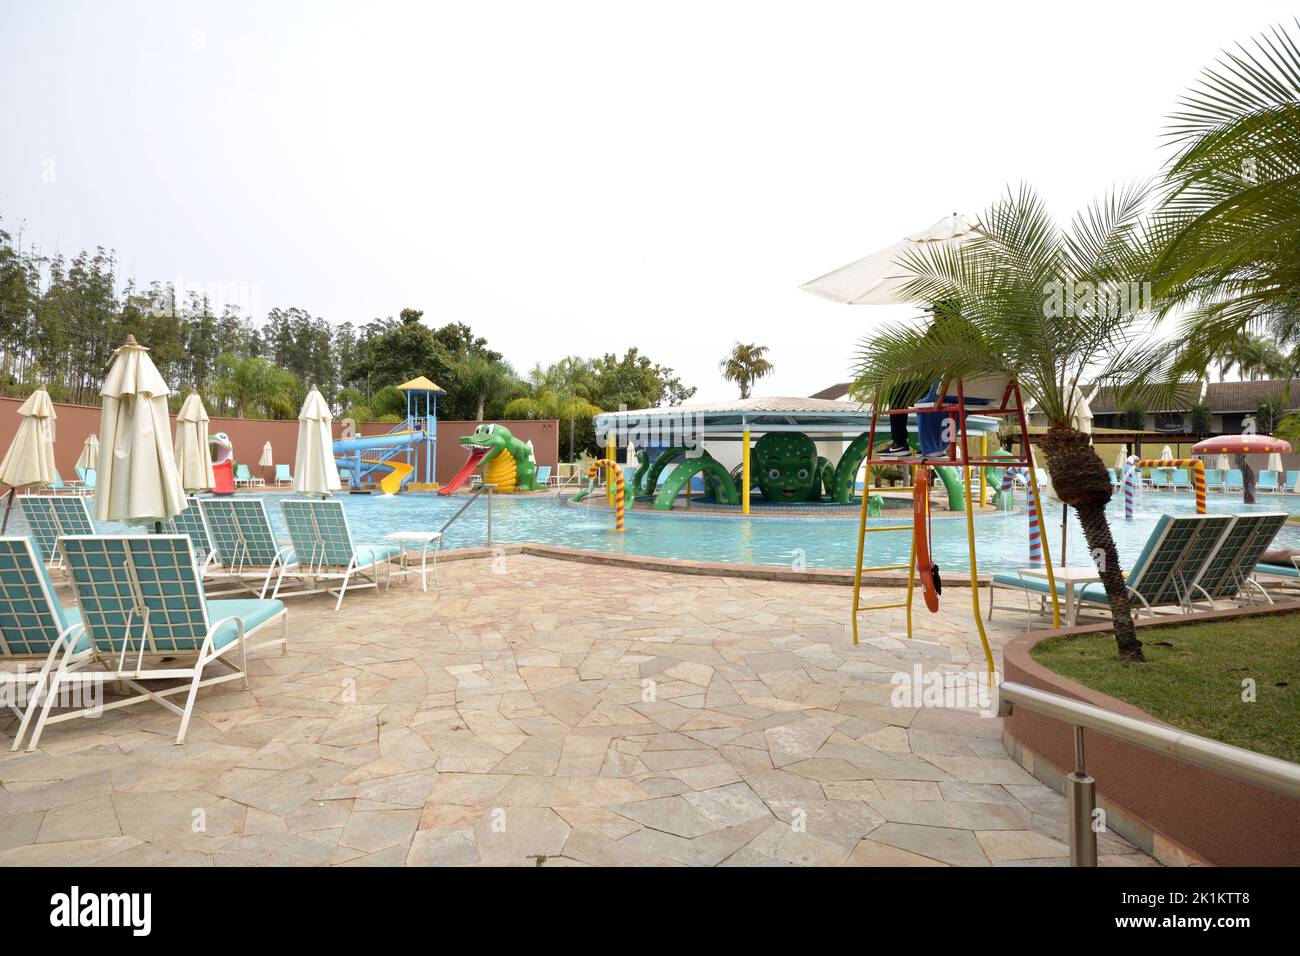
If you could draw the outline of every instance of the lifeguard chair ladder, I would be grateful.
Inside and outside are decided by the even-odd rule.
[[[859,615],[866,611],[905,608],[908,640],[912,638],[915,583],[915,538],[908,565],[863,566],[866,535],[872,533],[914,531],[914,524],[870,527],[868,502],[873,488],[869,482],[873,463],[905,464],[913,467],[920,465],[958,465],[962,471],[966,515],[972,610],[990,675],[994,672],[994,663],[980,608],[972,494],[971,468],[1022,466],[1028,469],[1029,483],[1040,516],[1044,513],[1035,470],[1027,420],[1018,383],[1013,380],[1007,382],[996,406],[970,406],[975,413],[991,416],[1015,415],[1019,428],[1022,453],[1019,457],[991,457],[985,452],[971,458],[966,422],[967,411],[964,382],[960,378],[945,384],[935,405],[893,410],[884,414],[955,413],[958,421],[957,436],[949,445],[947,459],[931,459],[920,455],[903,458],[873,459],[877,421],[880,415],[878,395],[873,403],[870,440],[865,461],[866,471],[860,512],[851,619],[853,643],[859,644]],[[862,604],[861,586],[863,573],[905,570],[909,571],[905,601],[874,604]],[[1060,627],[1059,602],[1047,539],[1044,534],[1042,542],[1043,558],[1053,610],[1053,627]],[[956,391],[956,403],[948,400],[949,387],[954,383]]]

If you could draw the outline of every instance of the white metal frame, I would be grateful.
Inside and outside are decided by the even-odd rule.
[[[387,535],[385,540],[396,542],[401,548],[398,572],[405,580],[413,570],[410,565],[409,553],[405,546],[406,541],[419,543],[421,560],[419,571],[422,591],[427,592],[428,555],[432,552],[433,558],[432,570],[436,584],[441,584],[437,574],[437,558],[442,540],[442,532],[405,532],[399,531]],[[391,588],[391,573],[387,585]]]
[[[199,499],[200,512],[213,547],[209,560],[205,561],[202,569],[206,578],[218,580],[229,578],[237,585],[236,589],[211,593],[215,595],[247,590],[261,598],[265,598],[278,567],[283,574],[287,556],[294,549],[290,546],[279,546],[270,564],[264,570],[258,565],[247,571],[248,550],[247,541],[241,533],[239,546],[230,563],[222,562],[218,540],[208,516],[207,505],[220,499]],[[260,499],[239,499],[243,501],[256,500],[269,536],[274,540],[274,530],[266,510],[265,500]],[[290,591],[285,596],[308,592]],[[213,565],[220,566],[220,571],[216,570]],[[260,581],[260,587],[255,583]]]
[[[393,560],[397,555],[380,557],[377,551],[371,551],[371,561],[357,561],[357,555],[374,546],[357,547],[352,536],[346,510],[337,502],[353,557],[346,566],[325,564],[326,546],[320,538],[312,545],[305,561],[303,551],[295,546],[296,564],[288,567],[282,562],[271,597],[278,597],[286,575],[300,578],[303,589],[290,592],[294,594],[326,593],[337,596],[335,611],[340,610],[349,585],[353,589],[379,587],[378,569],[381,564],[386,568],[385,591],[391,587]],[[364,583],[354,585],[351,581],[354,574],[364,579]],[[328,582],[340,581],[337,589],[331,587]]]
[[[283,656],[288,654],[288,620],[285,608],[250,630],[246,630],[242,618],[232,616],[210,621],[206,599],[202,605],[203,622],[206,630],[201,646],[193,652],[182,649],[154,647],[149,625],[149,609],[142,594],[128,544],[126,552],[126,569],[137,604],[128,615],[120,651],[103,650],[95,646],[94,652],[106,669],[83,675],[69,674],[64,660],[55,671],[27,748],[28,753],[36,750],[45,725],[120,709],[149,699],[182,718],[175,743],[183,744],[198,693],[201,688],[240,679],[247,690],[248,638],[279,622],[284,630],[281,637],[253,646],[257,648],[281,645]],[[121,683],[137,693],[133,696],[54,714],[50,712],[57,698],[60,685],[86,679]],[[227,621],[235,622],[237,637],[218,650],[214,644],[214,636]],[[160,664],[190,653],[197,655],[190,666],[151,667],[146,665],[146,659],[160,658]],[[128,660],[130,636],[138,613],[143,627],[134,663]],[[138,681],[189,679],[188,681],[162,690],[149,689]],[[215,662],[230,668],[232,672],[204,678],[204,670]],[[202,582],[190,548],[190,566],[197,594],[202,595]],[[70,536],[66,539],[114,539],[130,541],[130,536]],[[169,539],[191,541],[187,535],[150,536],[150,540]],[[186,694],[183,709],[165,698]],[[238,666],[226,657],[236,650],[240,651]],[[73,579],[80,600],[82,586]],[[33,696],[31,707],[36,707],[37,699]]]

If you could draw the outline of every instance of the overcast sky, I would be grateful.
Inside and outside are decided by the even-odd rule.
[[[1164,157],[1159,134],[1176,99],[1227,46],[1294,17],[1294,2],[891,3],[529,2],[434,3],[214,2],[0,2],[0,218],[45,253],[104,245],[117,251],[123,276],[225,289],[258,308],[298,306],[336,322],[360,323],[414,306],[433,322],[464,321],[523,371],[536,362],[638,347],[711,399],[735,394],[718,376],[717,361],[737,339],[769,345],[777,371],[759,394],[808,394],[844,378],[858,339],[874,325],[909,314],[904,309],[837,306],[799,291],[799,284],[958,211],[974,215],[1008,184],[1029,180],[1063,219],[1111,184],[1152,175]]]

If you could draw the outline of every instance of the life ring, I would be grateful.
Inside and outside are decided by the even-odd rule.
[[[938,611],[942,586],[938,568],[931,558],[929,544],[930,534],[929,515],[929,466],[919,465],[914,478],[913,502],[914,506],[913,541],[916,570],[919,576],[927,609],[933,613]]]

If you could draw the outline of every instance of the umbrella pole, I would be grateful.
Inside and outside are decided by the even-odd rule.
[[[15,487],[12,486],[6,497],[6,503],[3,520],[0,524],[0,534],[7,533],[7,526],[16,491]]]
[[[1062,524],[1062,536],[1061,555],[1060,560],[1063,567],[1066,563],[1066,550],[1068,530],[1068,520],[1069,506],[1063,503]]]

